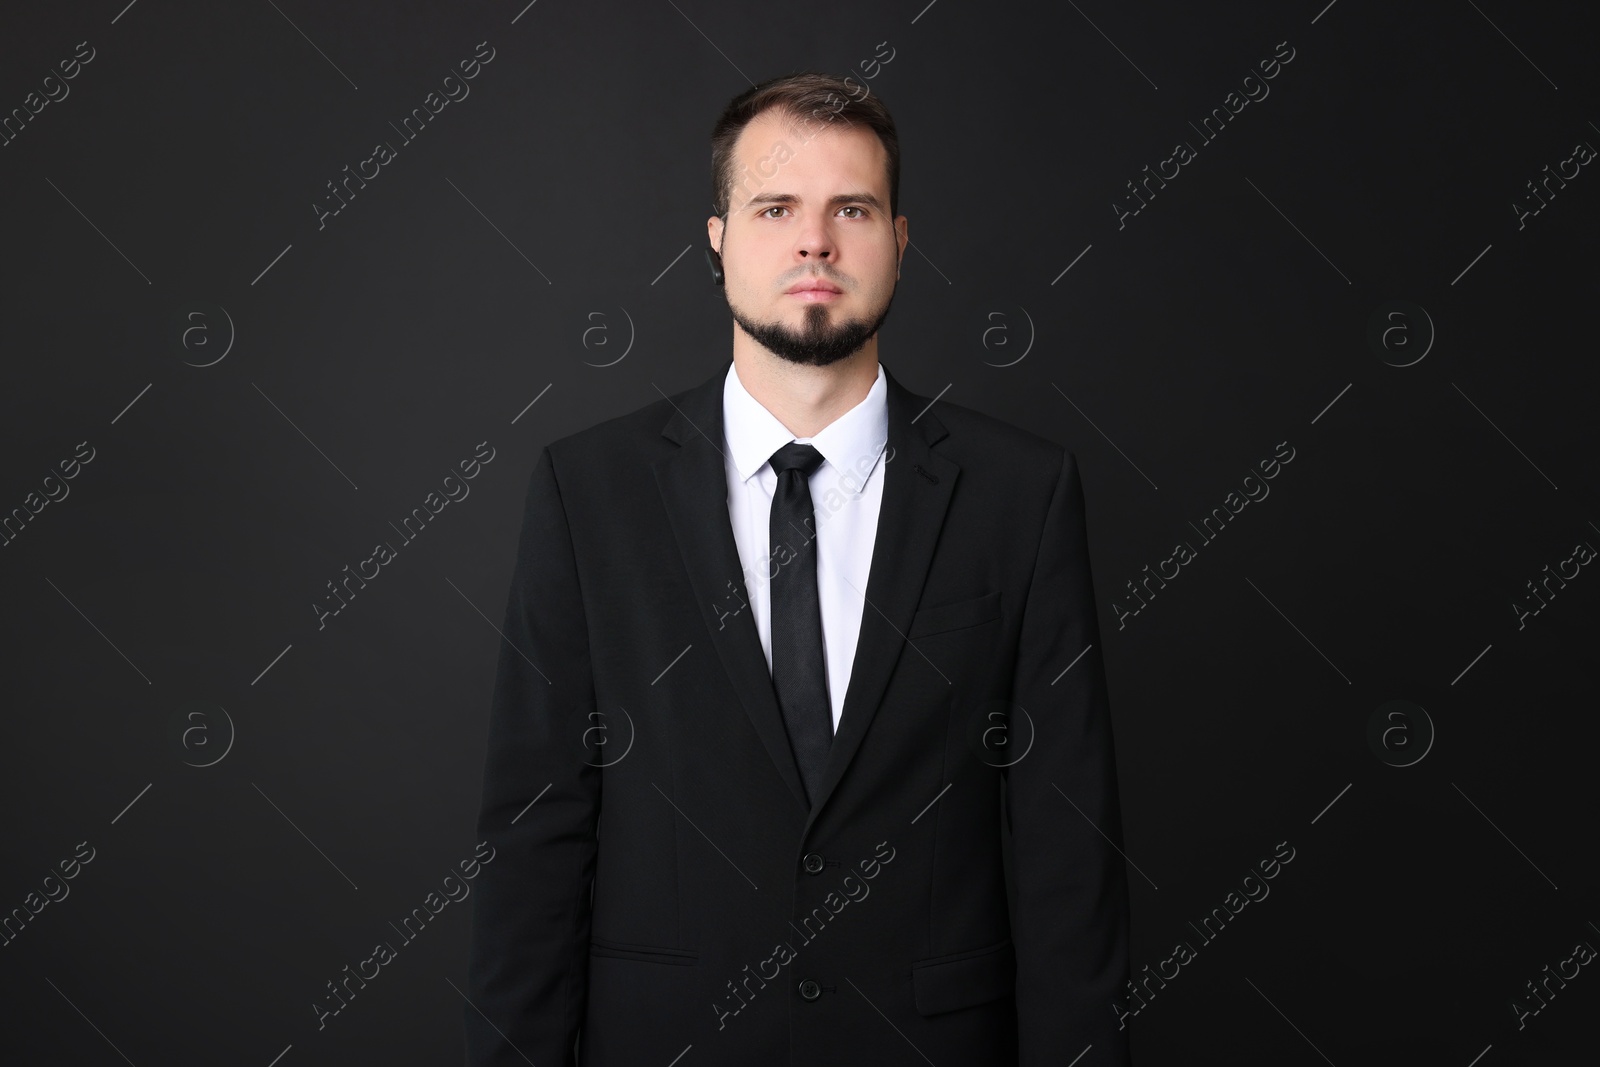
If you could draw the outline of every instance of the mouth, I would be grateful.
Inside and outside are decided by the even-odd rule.
[[[842,290],[830,283],[820,279],[808,279],[788,288],[786,294],[805,302],[827,302],[843,296]]]

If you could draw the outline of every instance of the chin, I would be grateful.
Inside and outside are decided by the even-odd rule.
[[[791,309],[791,313],[784,317],[774,316],[775,321],[780,321],[792,329],[801,330],[806,329],[810,320],[811,306]],[[822,309],[825,314],[827,323],[832,324],[847,321],[858,316],[851,313],[853,309],[840,307],[835,304]]]

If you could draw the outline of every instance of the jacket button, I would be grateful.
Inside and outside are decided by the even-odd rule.
[[[806,1001],[814,1001],[821,995],[821,989],[818,983],[813,980],[808,979],[801,982],[798,986],[800,994]]]
[[[825,865],[823,857],[819,854],[814,852],[806,855],[803,860],[804,869],[809,873],[814,875],[822,872]]]

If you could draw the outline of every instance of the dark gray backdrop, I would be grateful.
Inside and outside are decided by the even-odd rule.
[[[493,667],[526,478],[544,442],[703,381],[730,356],[728,317],[703,267],[709,125],[747,82],[806,67],[848,72],[892,107],[904,140],[903,204],[913,242],[880,353],[914,391],[996,414],[1072,447],[1081,461],[1116,735],[1134,911],[1133,969],[1174,974],[1129,1020],[1139,1063],[1540,1064],[1593,1047],[1600,980],[1587,965],[1519,1025],[1512,1001],[1600,935],[1593,856],[1596,569],[1580,562],[1600,540],[1594,478],[1596,177],[1575,145],[1600,146],[1592,29],[1579,6],[1492,1],[1013,5],[964,1],[764,6],[723,0],[343,5],[115,1],[9,6],[0,40],[3,204],[0,413],[5,733],[0,914],[16,914],[0,948],[5,1062],[314,1064],[458,1062],[468,903],[450,903],[409,942],[393,927],[470,858]],[[483,442],[495,456],[410,544],[394,527]],[[388,940],[398,957],[319,1030],[327,984]],[[314,605],[383,540],[397,557],[321,627]],[[473,54],[491,57],[412,141],[396,127]],[[314,207],[383,140],[395,155],[335,216]],[[1294,853],[1256,902],[1228,896],[1281,842]],[[1177,573],[1130,615],[1145,566]],[[1196,926],[1230,901],[1238,911],[1212,942]],[[1294,456],[1267,482],[1245,478],[1281,448]],[[1211,541],[1201,520],[1231,503],[1239,511]]]

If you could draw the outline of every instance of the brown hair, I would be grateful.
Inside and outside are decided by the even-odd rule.
[[[828,123],[840,121],[849,126],[859,122],[875,132],[886,151],[891,219],[897,214],[900,155],[895,123],[885,105],[872,93],[858,100],[850,88],[855,82],[813,70],[770,79],[739,94],[727,106],[712,130],[712,198],[715,214],[726,219],[734,180],[734,146],[746,125],[762,113],[775,108],[797,123]]]

